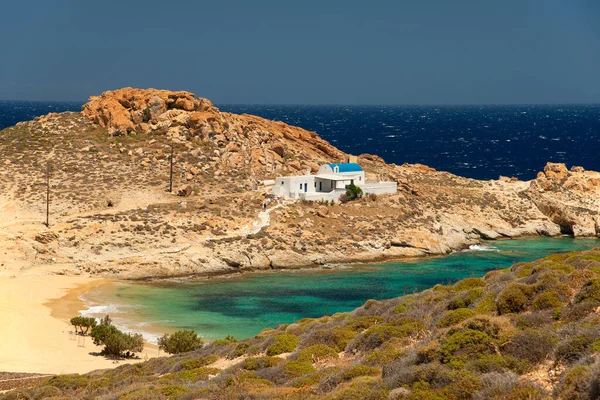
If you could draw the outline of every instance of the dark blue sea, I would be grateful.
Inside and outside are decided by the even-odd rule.
[[[430,106],[328,106],[218,105],[222,111],[253,114],[299,126],[315,132],[345,152],[356,154],[367,153],[378,154],[390,163],[421,163],[463,176],[481,179],[496,179],[499,175],[514,176],[524,179],[531,179],[550,161],[582,166],[587,169],[600,170],[600,159],[597,154],[600,142],[600,105]],[[79,111],[82,103],[0,102],[0,128],[50,112]]]

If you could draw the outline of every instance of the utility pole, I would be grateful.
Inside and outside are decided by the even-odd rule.
[[[50,163],[48,160],[46,168],[46,217],[46,221],[45,225],[49,228],[49,214],[50,194]]]
[[[170,177],[169,188],[169,192],[172,193],[173,189],[173,172],[174,152],[174,145],[173,140],[171,137],[170,148],[171,146],[170,163]]]

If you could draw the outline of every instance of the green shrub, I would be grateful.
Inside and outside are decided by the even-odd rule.
[[[75,374],[71,375],[62,375],[53,377],[48,380],[45,384],[49,386],[53,386],[58,388],[62,390],[76,390],[83,387],[87,386],[89,382],[89,378],[87,376],[83,376]]]
[[[313,331],[307,340],[307,344],[310,345],[323,344],[333,348],[337,352],[344,351],[347,345],[357,334],[357,332],[347,327],[333,327],[335,328],[317,330]]]
[[[367,310],[380,303],[379,301],[372,299],[370,299],[366,301],[363,307],[366,311]]]
[[[169,335],[167,333],[158,339],[159,348],[170,354],[178,354],[195,350],[203,346],[203,341],[194,330],[181,330]]]
[[[466,362],[483,354],[490,354],[494,352],[494,341],[489,335],[482,331],[470,329],[467,329],[457,332],[451,335],[441,344],[440,348],[441,360],[443,363]]]
[[[548,291],[540,294],[534,299],[532,305],[534,309],[539,310],[553,308],[561,307],[562,303],[558,295],[555,291]]]
[[[225,382],[225,385],[229,387],[247,384],[253,388],[257,386],[270,387],[274,386],[274,383],[268,380],[258,377],[255,372],[251,371],[244,371],[243,373],[236,375],[228,377]]]
[[[382,382],[378,379],[373,377],[358,377],[350,383],[351,384],[335,392],[332,396],[332,400],[388,400],[389,390],[383,386]]]
[[[220,370],[216,368],[201,367],[196,369],[188,370],[184,370],[180,372],[170,374],[163,377],[160,379],[169,380],[174,380],[189,381],[193,382],[201,380],[207,380],[210,375],[214,375],[219,374]]]
[[[528,302],[528,298],[526,294],[527,288],[523,284],[512,283],[505,288],[498,296],[496,303],[499,314],[518,313],[527,309]]]
[[[306,376],[304,376],[296,380],[292,383],[292,386],[296,388],[303,388],[313,386],[319,383],[323,376],[324,376],[324,372],[320,371],[313,373]]]
[[[483,279],[479,278],[466,278],[456,283],[453,287],[454,290],[458,292],[479,287],[485,287],[486,285],[485,281]]]
[[[266,352],[268,356],[272,356],[290,352],[294,351],[298,345],[300,340],[298,336],[290,334],[282,334],[275,337],[273,343],[268,347]]]
[[[132,390],[118,397],[119,400],[155,400],[164,398],[162,394],[156,390],[154,386],[150,386],[139,389]]]
[[[585,283],[579,292],[575,297],[574,302],[579,303],[587,301],[595,301],[600,302],[600,279],[593,279]]]
[[[97,324],[97,320],[92,317],[76,316],[78,317],[71,318],[70,322],[75,328],[75,332],[84,335],[86,335],[90,329],[93,329]]]
[[[248,358],[243,362],[242,367],[246,370],[256,370],[260,369],[273,367],[279,365],[283,360],[277,357],[264,356],[262,357],[256,357]]]
[[[189,389],[183,386],[177,385],[168,385],[159,388],[158,391],[164,395],[169,397],[170,398],[176,398],[188,392],[190,390]]]
[[[240,357],[245,354],[246,354],[249,348],[249,344],[245,342],[242,342],[237,345],[233,353],[233,356],[236,357]]]
[[[286,374],[292,377],[299,377],[317,371],[310,362],[296,361],[288,361],[284,366],[284,370]]]
[[[570,369],[565,375],[559,387],[560,398],[565,399],[584,399],[588,398],[589,385],[588,384],[590,376],[590,366],[578,365]]]
[[[559,344],[556,350],[556,360],[559,361],[573,362],[577,360],[587,353],[591,351],[592,344],[594,339],[588,335],[578,335],[574,337],[567,339]]]
[[[356,317],[349,320],[347,327],[353,330],[358,332],[363,331],[369,328],[374,325],[381,324],[385,322],[384,318],[380,316],[362,316],[360,317]]]
[[[439,360],[440,356],[440,344],[437,340],[433,340],[417,349],[417,359],[419,363],[427,363]]]
[[[299,361],[310,362],[314,362],[337,358],[338,356],[336,350],[326,345],[322,344],[318,344],[302,349],[299,353],[297,358]]]
[[[348,201],[351,201],[359,198],[362,197],[363,193],[362,189],[354,184],[351,184],[346,186],[346,194]]]
[[[475,307],[475,311],[478,313],[494,313],[498,310],[497,309],[495,302],[495,296],[493,293],[489,293],[479,300]]]
[[[95,345],[104,345],[102,353],[104,355],[119,357],[125,352],[139,352],[143,351],[144,343],[142,335],[138,334],[124,333],[110,323],[110,317],[107,316],[99,325],[93,327],[90,334]]]
[[[423,325],[420,321],[410,318],[404,318],[397,322],[391,322],[387,324],[379,325],[375,325],[366,330],[360,338],[359,343],[360,350],[375,349],[392,338],[406,338],[419,332],[425,329]]]
[[[210,356],[195,359],[185,360],[180,363],[181,367],[186,370],[190,370],[209,365],[217,361],[219,357],[217,355],[211,354]]]
[[[501,316],[497,317],[482,315],[478,315],[466,321],[462,324],[463,328],[471,329],[483,332],[494,338],[498,338],[512,334],[514,328],[510,320],[506,317]],[[456,329],[451,329],[452,334]]]
[[[61,390],[54,386],[44,386],[35,391],[35,395],[33,396],[33,400],[43,399],[50,398],[56,398],[62,395],[63,394]]]
[[[334,348],[337,352],[344,351],[348,343],[356,336],[356,332],[351,329],[343,327],[336,328],[332,328],[329,332],[329,345]]]
[[[437,324],[438,327],[446,327],[454,325],[478,314],[474,311],[466,308],[459,308],[459,309],[447,311],[442,317],[440,321]]]
[[[482,288],[474,288],[460,294],[456,296],[451,299],[448,305],[448,310],[453,310],[461,308],[466,308],[473,304],[483,295],[484,291]]]
[[[381,370],[377,368],[365,365],[360,364],[349,367],[342,372],[341,379],[348,381],[360,376],[378,376],[381,374]]]
[[[225,338],[216,340],[211,343],[215,346],[227,345],[238,341],[231,335],[227,335]]]
[[[391,363],[402,355],[404,351],[400,348],[396,348],[396,346],[392,345],[387,345],[392,342],[389,342],[384,344],[378,349],[371,352],[366,355],[363,361],[366,364],[372,366],[384,366]]]
[[[526,372],[530,368],[530,364],[526,361],[520,360],[510,355],[491,354],[487,354],[476,358],[468,362],[467,367],[469,370],[473,370],[482,373],[502,372],[509,370],[519,374]]]

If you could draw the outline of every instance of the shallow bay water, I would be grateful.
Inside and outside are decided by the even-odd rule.
[[[81,296],[88,309],[82,312],[86,315],[100,317],[108,313],[120,328],[143,333],[151,341],[161,333],[181,329],[193,329],[207,339],[221,338],[229,334],[241,339],[255,335],[263,329],[285,323],[291,323],[305,317],[314,317],[352,310],[370,299],[388,299],[432,287],[437,283],[448,284],[467,277],[480,277],[490,270],[507,268],[516,262],[533,260],[554,253],[589,249],[600,243],[597,239],[550,238],[541,237],[488,242],[447,256],[405,260],[375,264],[344,266],[328,269],[293,271],[273,271],[190,281],[183,280],[140,283],[116,282],[101,286]]]

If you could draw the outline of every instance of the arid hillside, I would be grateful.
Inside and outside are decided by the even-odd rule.
[[[196,351],[83,375],[61,375],[53,377],[35,377],[35,382],[19,381],[17,386],[23,387],[7,394],[0,399],[54,398],[69,399],[147,399],[321,399],[338,400],[432,399],[519,400],[572,399],[591,400],[600,398],[600,251],[557,254],[532,262],[516,264],[505,270],[490,271],[482,278],[469,278],[450,285],[438,285],[426,291],[383,301],[370,300],[354,311],[315,319],[307,319],[265,330],[253,338],[241,341],[231,337],[216,341]]]
[[[507,178],[490,181],[477,181],[434,170],[423,165],[389,165],[375,155],[359,155],[358,160],[371,180],[390,180],[398,182],[399,191],[395,195],[367,197],[344,204],[291,203],[272,200],[265,182],[279,175],[314,173],[322,163],[343,162],[349,157],[319,137],[316,133],[254,116],[222,113],[207,100],[188,93],[125,88],[90,98],[81,113],[50,114],[0,132],[0,274],[12,274],[26,268],[39,268],[59,274],[87,274],[126,278],[162,277],[235,272],[258,269],[312,267],[331,263],[379,260],[407,256],[448,253],[480,240],[527,235],[555,235],[566,233],[589,237],[599,233],[598,213],[600,209],[600,174],[574,167],[569,170],[562,164],[548,164],[535,181],[525,182]],[[45,227],[46,171],[50,174],[50,228]],[[171,150],[174,155],[174,192],[168,192]],[[264,201],[269,209],[260,212]]]

